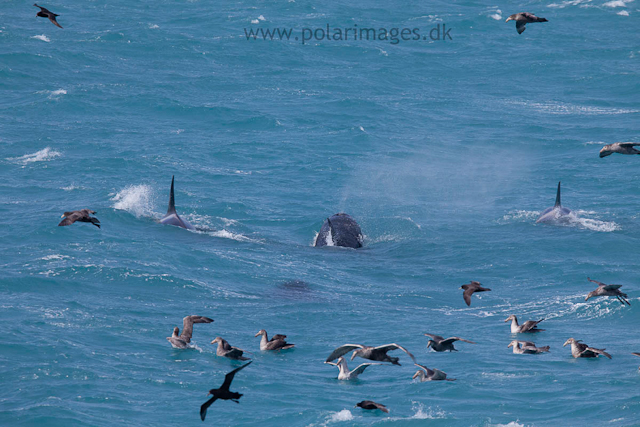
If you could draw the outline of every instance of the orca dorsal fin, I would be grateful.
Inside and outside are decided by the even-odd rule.
[[[557,194],[555,203],[554,207],[560,207],[561,205],[561,182],[559,182],[558,185]]]
[[[175,207],[174,190],[174,176],[172,176],[172,180],[171,184],[170,195],[169,204],[167,214],[168,215],[176,213]]]

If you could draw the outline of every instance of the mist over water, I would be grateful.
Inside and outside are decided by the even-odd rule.
[[[426,4],[347,2],[322,5],[304,0],[272,3],[132,2],[71,2],[43,5],[59,15],[60,31],[28,4],[8,3],[0,9],[0,175],[0,319],[5,331],[0,352],[0,425],[202,425],[198,412],[208,390],[218,386],[237,363],[216,356],[212,341],[217,335],[250,353],[254,363],[236,376],[231,389],[244,395],[239,403],[215,402],[205,422],[223,425],[369,425],[516,426],[592,424],[635,425],[640,418],[638,358],[640,309],[638,243],[640,236],[638,157],[617,155],[599,159],[600,146],[615,142],[640,142],[638,8],[635,2],[537,1],[519,6],[437,1]],[[382,41],[299,42],[246,40],[244,28],[311,28],[338,27],[430,28],[446,22],[453,40],[390,43]],[[412,382],[416,367],[398,350],[401,366],[371,366],[356,382],[337,381],[337,368],[322,363],[333,349],[345,343],[380,345],[395,342],[409,349],[421,364],[444,371],[457,382]],[[364,237],[364,248],[312,247],[324,219],[342,211],[359,221]],[[512,313],[522,321],[545,318],[534,342],[552,347],[547,355],[514,355],[507,346],[513,338],[504,320]],[[174,350],[165,338],[190,314],[212,317],[215,323],[195,325],[191,350]],[[564,343],[570,336],[608,351],[613,360],[573,359]],[[562,181],[562,204],[573,212],[561,225],[535,224],[539,214],[554,204],[558,181]],[[284,333],[296,349],[274,354],[261,353],[255,333],[264,328],[269,334]],[[596,286],[586,278],[623,285],[631,306],[606,298],[584,299]],[[425,333],[464,337],[478,344],[459,343],[455,353],[429,353]],[[95,210],[103,228],[85,224],[57,228],[62,212],[83,208]],[[177,212],[197,228],[193,231],[162,225],[173,174]],[[518,35],[508,15],[526,10],[548,19]],[[474,295],[468,308],[458,287],[475,279],[493,291]],[[366,412],[353,406],[363,399],[386,404],[390,414]],[[349,361],[351,370],[365,360]]]

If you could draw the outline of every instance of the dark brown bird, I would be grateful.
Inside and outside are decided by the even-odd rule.
[[[202,405],[200,411],[200,416],[203,422],[205,419],[207,410],[217,399],[226,400],[231,400],[238,403],[242,395],[241,393],[233,392],[229,390],[232,381],[236,373],[251,364],[253,362],[248,362],[248,363],[235,369],[227,374],[223,383],[218,389],[211,389],[208,394],[214,396]]]
[[[227,341],[220,337],[216,337],[211,343],[212,344],[218,343],[217,351],[216,352],[217,356],[225,357],[236,360],[249,360],[249,358],[243,356],[244,350],[231,346]]]
[[[210,323],[214,321],[214,320],[207,317],[195,315],[191,315],[183,318],[183,329],[181,334],[179,334],[179,328],[175,326],[172,336],[166,338],[172,345],[173,347],[180,348],[188,348],[192,337],[194,323]]]
[[[269,341],[266,330],[262,329],[254,337],[262,336],[260,344],[260,350],[264,351],[275,350],[284,350],[292,348],[296,345],[289,343],[285,341],[287,335],[275,334]]]
[[[462,285],[460,289],[464,289],[463,296],[464,300],[469,307],[471,303],[471,295],[476,292],[492,291],[491,289],[482,287],[481,283],[476,281],[472,281],[468,284]]]
[[[507,18],[505,22],[509,22],[511,20],[516,20],[516,28],[518,33],[520,34],[526,30],[525,26],[527,23],[542,22],[548,22],[548,20],[544,18],[540,18],[531,13],[525,12],[514,14]]]
[[[64,218],[57,226],[67,226],[72,224],[77,221],[82,222],[86,222],[91,223],[99,228],[100,228],[100,222],[97,218],[89,216],[97,212],[89,209],[78,210],[69,212],[65,212],[60,218]]]
[[[593,280],[589,278],[587,279],[594,283],[598,284],[598,288],[595,290],[589,293],[585,299],[585,301],[593,297],[606,296],[615,296],[623,305],[626,304],[630,305],[629,301],[627,300],[628,296],[627,294],[621,292],[619,289],[622,285],[613,284],[607,285],[601,282]]]
[[[386,413],[390,413],[386,406],[383,405],[369,400],[365,400],[358,403],[357,403],[355,407],[359,407],[363,409],[370,410],[374,410],[378,409]]]
[[[399,358],[387,355],[387,352],[399,349],[405,352],[415,363],[416,361],[415,357],[407,350],[403,347],[394,343],[393,343],[375,347],[358,344],[346,344],[335,349],[329,357],[327,358],[325,363],[332,361],[344,355],[353,350],[351,361],[357,356],[366,359],[383,362],[389,362],[395,365],[401,366],[399,362]]]
[[[56,22],[56,17],[60,15],[53,13],[47,9],[36,4],[33,5],[36,7],[38,7],[42,10],[36,14],[37,17],[41,17],[48,18],[53,24],[62,29],[63,27],[59,25],[57,21]]]
[[[433,334],[425,333],[424,335],[433,338],[428,341],[427,348],[431,347],[434,351],[438,352],[449,351],[459,351],[453,346],[456,341],[468,342],[466,343],[476,344],[474,342],[464,339],[457,337],[451,337],[446,339],[441,336]]]

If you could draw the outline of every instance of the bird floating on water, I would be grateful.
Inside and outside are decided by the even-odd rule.
[[[537,321],[527,321],[520,325],[519,326],[517,318],[515,315],[511,315],[504,321],[506,322],[511,321],[511,333],[530,333],[544,331],[544,329],[538,329],[537,325],[545,319],[541,319]]]
[[[183,318],[183,329],[181,334],[179,336],[179,328],[177,327],[174,328],[172,336],[165,338],[176,348],[188,348],[192,337],[194,323],[211,323],[215,321],[207,317],[194,315],[190,315]]]
[[[260,344],[260,350],[264,351],[275,350],[284,350],[292,348],[296,345],[289,343],[285,342],[286,335],[278,334],[274,335],[269,341],[266,330],[262,329],[254,337],[262,336]]]
[[[573,358],[594,358],[603,355],[611,359],[611,355],[605,352],[606,349],[599,349],[587,346],[580,341],[582,340],[575,340],[574,338],[570,338],[564,343],[563,347],[571,343],[571,350]]]
[[[217,389],[211,389],[208,394],[214,396],[201,406],[200,413],[200,417],[204,422],[208,407],[218,399],[225,400],[231,400],[238,403],[243,394],[230,391],[230,386],[236,373],[243,369],[253,362],[248,362],[248,363],[237,368],[225,375],[225,379],[222,385]]]
[[[75,221],[91,223],[100,229],[100,221],[95,217],[89,216],[97,212],[89,209],[82,209],[78,210],[67,212],[63,212],[65,213],[60,217],[64,219],[57,226],[67,226],[77,222]]]
[[[53,13],[47,9],[36,4],[33,6],[38,7],[42,10],[35,15],[38,17],[44,17],[49,19],[53,24],[62,29],[63,27],[59,25],[56,19],[57,15],[58,17],[60,15]]]
[[[536,347],[535,343],[528,341],[524,341],[514,340],[510,342],[507,348],[513,347],[513,354],[537,354],[547,352],[549,352],[550,347],[548,346],[540,347]]]
[[[326,360],[327,363],[340,357],[353,350],[351,361],[357,356],[362,358],[382,362],[389,362],[400,367],[399,358],[387,355],[387,352],[399,349],[403,351],[415,362],[415,357],[407,350],[403,347],[394,343],[382,345],[383,346],[374,347],[357,344],[346,344],[336,348]]]
[[[477,343],[468,340],[457,337],[452,337],[445,339],[442,336],[426,333],[424,335],[433,338],[428,341],[427,348],[431,347],[434,351],[438,352],[449,351],[458,351],[454,346],[454,342],[459,341],[475,344]]]
[[[640,151],[632,147],[640,146],[640,143],[624,142],[619,142],[606,145],[601,149],[599,153],[599,157],[602,158],[610,155],[616,153],[630,155],[640,154]]]
[[[219,343],[216,352],[217,356],[226,357],[235,360],[251,360],[248,358],[243,356],[244,350],[231,346],[227,341],[220,337],[216,337],[210,344]]]
[[[420,382],[431,381],[438,381],[442,380],[451,381],[455,381],[456,379],[447,378],[447,374],[441,370],[435,369],[430,369],[425,366],[416,363],[415,366],[422,368],[413,375],[412,379],[420,378]]]
[[[348,367],[347,362],[343,357],[339,357],[337,363],[326,361],[324,363],[332,365],[338,367],[339,371],[338,380],[351,380],[356,379],[359,375],[363,373],[368,366],[377,365],[381,365],[381,363],[365,363],[361,364],[350,372]]]
[[[526,27],[524,26],[528,23],[543,22],[548,22],[547,18],[540,18],[531,13],[525,12],[514,14],[508,17],[505,22],[508,22],[512,20],[516,21],[516,28],[518,33],[520,34],[525,31]]]
[[[370,410],[375,410],[377,409],[382,411],[386,413],[390,413],[386,406],[369,400],[365,400],[356,404],[355,407],[359,407],[363,409]]]
[[[607,285],[601,282],[588,278],[588,280],[599,285],[596,290],[590,292],[585,299],[586,302],[593,297],[610,296],[614,296],[623,304],[631,305],[627,299],[628,295],[620,291],[619,289],[622,285],[613,284]]]
[[[469,307],[471,304],[471,295],[476,292],[480,292],[491,291],[491,289],[482,287],[481,283],[476,281],[472,281],[468,284],[462,285],[460,289],[464,289],[463,296],[464,300]]]

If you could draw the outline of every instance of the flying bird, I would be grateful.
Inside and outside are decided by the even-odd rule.
[[[386,413],[390,413],[386,406],[383,405],[369,400],[365,400],[356,404],[355,407],[359,407],[363,409],[370,410],[374,410],[378,409]]]
[[[571,343],[571,350],[573,358],[595,358],[599,356],[599,355],[603,355],[611,359],[611,355],[605,352],[606,349],[599,349],[587,346],[580,341],[582,340],[575,340],[574,338],[570,338],[564,343],[563,347]]]
[[[326,360],[327,363],[340,357],[353,350],[353,353],[350,360],[352,360],[357,356],[367,359],[382,362],[389,362],[400,367],[399,358],[387,355],[387,352],[399,349],[403,351],[415,362],[415,357],[407,350],[403,347],[394,343],[393,343],[375,347],[356,344],[346,344],[340,347],[336,348]]]
[[[338,380],[351,380],[356,379],[359,375],[363,373],[368,366],[377,365],[382,365],[379,363],[365,363],[361,364],[350,372],[346,361],[343,357],[339,357],[337,363],[325,361],[324,363],[332,365],[338,367],[339,371]]]
[[[165,338],[176,348],[188,348],[192,337],[194,323],[211,323],[215,321],[207,317],[194,315],[190,315],[183,318],[183,329],[180,335],[178,326],[174,328],[172,336]]]
[[[520,325],[519,326],[517,318],[515,315],[511,315],[504,321],[506,322],[511,321],[511,333],[530,333],[544,331],[544,329],[538,329],[537,325],[545,319],[541,319],[537,321],[527,321]]]
[[[217,399],[226,400],[231,400],[238,403],[243,394],[235,392],[231,392],[229,389],[232,381],[236,373],[251,364],[253,362],[248,362],[248,363],[237,368],[225,375],[225,379],[222,385],[217,389],[211,389],[208,394],[214,396],[201,406],[200,412],[200,416],[203,422],[206,416],[207,410]]]
[[[454,346],[454,342],[459,341],[475,344],[477,343],[468,340],[457,337],[452,337],[445,339],[441,336],[427,333],[423,334],[432,338],[432,339],[428,341],[427,348],[431,347],[434,351],[438,352],[449,351],[458,351]]]
[[[262,329],[254,337],[262,336],[260,344],[260,350],[264,351],[275,350],[284,350],[292,348],[296,345],[289,343],[285,342],[286,335],[278,334],[274,335],[269,341],[266,330]]]
[[[56,22],[56,17],[60,15],[53,13],[47,9],[36,4],[33,5],[36,7],[38,7],[42,10],[36,14],[37,17],[41,17],[48,18],[53,24],[62,29],[63,27],[59,25],[57,21]]]
[[[77,211],[65,212],[60,218],[64,218],[57,226],[67,226],[72,224],[77,221],[91,223],[100,229],[100,221],[96,217],[92,217],[89,215],[97,213],[89,209],[75,210]]]
[[[471,304],[471,295],[476,292],[492,291],[491,289],[482,287],[481,283],[476,281],[472,281],[468,284],[462,285],[460,289],[464,289],[463,296],[464,300],[469,307]]]
[[[598,284],[598,288],[588,294],[584,301],[586,301],[593,297],[608,296],[614,296],[623,304],[631,305],[627,299],[628,295],[620,291],[619,289],[622,285],[613,284],[607,285],[601,282],[593,280],[589,278],[588,280],[594,283]]]
[[[624,154],[631,155],[636,154],[640,154],[640,151],[632,147],[636,146],[640,146],[640,143],[622,142],[610,144],[604,146],[600,151],[599,156],[601,158],[608,156],[614,153]]]
[[[508,17],[505,22],[508,22],[512,20],[516,21],[516,28],[518,33],[520,34],[526,30],[525,26],[527,23],[542,22],[548,22],[547,18],[540,18],[531,13],[525,12],[514,14]]]

